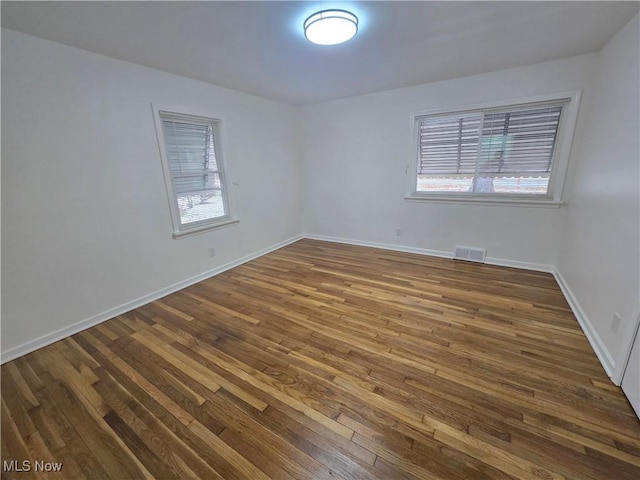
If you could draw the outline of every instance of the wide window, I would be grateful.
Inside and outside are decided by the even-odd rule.
[[[165,177],[169,195],[175,236],[205,229],[230,221],[224,170],[220,148],[219,129],[219,120],[180,114],[159,110],[156,118],[159,123],[158,134],[162,154]]]
[[[453,112],[418,114],[414,116],[416,149],[415,175],[413,179],[413,192],[409,199],[428,198],[475,201],[555,201],[559,203],[576,111],[574,106],[578,98],[558,98],[544,101],[502,106],[496,106]]]

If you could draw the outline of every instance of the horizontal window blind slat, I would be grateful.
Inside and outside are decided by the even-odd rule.
[[[216,173],[199,177],[191,177],[173,178],[174,189],[175,193],[185,193],[195,191],[213,190],[214,189],[220,188],[220,178]]]
[[[175,194],[179,197],[190,196],[207,196],[217,194],[223,189],[219,188],[210,188],[212,189],[200,190],[195,190],[182,192]]]
[[[185,121],[180,117],[169,115],[162,115],[162,121],[163,133],[166,151],[171,172],[189,172],[207,169],[212,166],[217,170],[215,155],[213,127],[209,124]]]
[[[480,115],[470,115],[441,118],[424,118],[419,121],[419,153],[418,174],[465,173],[474,173],[481,119]]]
[[[172,178],[182,178],[201,177],[206,175],[217,174],[219,173],[219,171],[211,170],[201,171],[203,170],[197,170],[199,171],[188,172],[172,173]]]

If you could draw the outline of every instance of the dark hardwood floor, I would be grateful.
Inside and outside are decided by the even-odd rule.
[[[2,478],[207,479],[373,479],[640,479],[640,423],[620,389],[609,381],[551,275],[353,246],[303,240],[113,319],[2,366]],[[42,471],[61,467],[60,473]]]

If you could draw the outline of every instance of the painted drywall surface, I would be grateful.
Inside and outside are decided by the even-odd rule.
[[[546,208],[464,205],[427,202],[415,203],[405,201],[404,196],[409,190],[408,174],[413,156],[411,113],[442,108],[453,108],[493,101],[512,100],[548,93],[583,90],[583,98],[588,97],[588,82],[592,75],[596,56],[592,54],[547,63],[307,106],[300,108],[303,151],[303,178],[306,204],[305,231],[314,234],[449,252],[453,252],[455,244],[487,248],[487,256],[542,265],[554,265],[563,223],[564,208]],[[582,120],[579,115],[577,130]]]
[[[131,64],[2,29],[2,235],[2,349],[11,348],[275,244],[300,233],[299,178],[293,107]],[[172,239],[172,228],[151,107],[151,103],[191,113],[218,115],[225,121],[224,153],[228,164],[232,211],[241,220],[237,225],[178,240]],[[209,257],[208,247],[215,247],[215,257]]]
[[[610,41],[600,53],[598,66],[591,98],[585,105],[585,122],[581,138],[574,151],[579,160],[572,167],[571,176],[572,182],[563,237],[559,250],[557,267],[585,313],[600,339],[613,358],[617,360],[620,344],[637,317],[637,304],[640,293],[640,140],[639,56],[639,20],[637,16]],[[622,321],[616,333],[610,328],[614,311],[621,315]]]

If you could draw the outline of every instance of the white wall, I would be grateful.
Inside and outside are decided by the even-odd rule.
[[[574,151],[577,161],[573,164],[571,194],[567,208],[564,233],[559,249],[557,267],[570,292],[582,309],[587,323],[604,354],[613,363],[607,367],[614,370],[616,360],[625,353],[631,330],[638,315],[640,291],[640,104],[639,19],[637,15],[626,27],[616,34],[601,52],[591,100],[584,105],[585,122],[581,139]],[[614,311],[621,315],[622,321],[617,333],[610,328]]]
[[[616,357],[637,308],[639,261],[638,16],[599,53],[546,63],[296,108],[53,43],[2,29],[2,118],[3,128],[2,223],[2,352],[15,353],[88,320],[94,319],[175,285],[291,239],[303,232],[322,236],[450,253],[456,244],[486,247],[491,258],[525,266],[558,268],[560,279],[582,311],[607,356]],[[565,195],[569,205],[557,209],[406,202],[407,170],[412,154],[411,112],[525,97],[571,90],[584,90]],[[229,165],[232,207],[241,220],[238,225],[179,240],[171,239],[171,224],[150,103],[224,117],[227,134],[226,154]],[[613,311],[620,312],[624,320],[617,335],[608,328]],[[218,255],[210,259],[207,248],[214,246]]]
[[[408,192],[407,172],[413,156],[411,113],[445,107],[455,107],[500,100],[518,99],[543,94],[585,89],[583,98],[589,96],[588,85],[597,59],[594,54],[513,69],[306,106],[301,109],[302,141],[306,148],[304,152],[304,188],[306,192],[305,231],[320,236],[339,237],[353,240],[452,253],[456,244],[488,248],[487,256],[526,266],[551,266],[555,264],[564,218],[564,209],[504,206],[488,206],[406,202],[403,195]],[[401,236],[396,236],[396,228],[402,229]],[[582,120],[579,116],[578,131]]]
[[[195,276],[284,241],[300,234],[299,179],[294,108],[283,104],[127,63],[2,29],[2,248],[2,356],[41,336],[51,339],[51,334]],[[225,152],[229,167],[232,208],[241,221],[237,225],[174,241],[151,107],[151,102],[189,112],[209,113],[223,117],[227,134]],[[210,259],[207,248],[214,246],[217,255]]]

